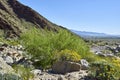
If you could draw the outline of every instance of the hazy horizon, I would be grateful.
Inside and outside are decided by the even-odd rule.
[[[120,23],[119,25],[120,17],[120,4],[119,6],[120,0],[70,0],[72,1],[64,0],[58,0],[60,1],[52,0],[38,0],[34,1],[22,0],[18,0],[22,3],[32,8],[38,12],[46,18],[54,23],[55,23],[62,26],[67,27],[65,28],[81,31],[86,31],[93,32],[104,33],[109,34],[120,35]]]
[[[92,33],[96,34],[94,33],[98,34],[102,34],[114,36],[120,36],[119,34],[113,34],[101,32],[89,31],[84,31],[80,30],[82,31],[78,30],[70,29],[69,30],[81,32],[90,33]]]

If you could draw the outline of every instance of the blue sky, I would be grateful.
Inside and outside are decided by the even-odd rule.
[[[18,0],[22,3],[32,8],[38,12],[49,20],[56,24],[61,25],[67,28],[82,31],[88,31],[104,33],[113,34],[119,34],[120,36],[120,0],[33,0]]]

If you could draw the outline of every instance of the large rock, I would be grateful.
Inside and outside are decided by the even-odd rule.
[[[9,72],[13,72],[14,71],[12,67],[7,64],[3,59],[3,58],[0,57],[0,72],[4,72],[8,73]]]
[[[3,59],[7,62],[5,63],[12,64],[14,63],[12,62],[14,62],[12,57],[11,56],[7,56]]]
[[[64,74],[69,72],[78,71],[80,70],[81,66],[79,63],[72,62],[66,61],[63,61],[55,63],[52,67],[52,71],[55,73],[60,74]]]
[[[84,60],[86,59],[82,59],[80,60],[81,66],[82,71],[83,70],[87,70],[89,68],[89,64],[88,61]]]
[[[0,80],[22,80],[19,75],[15,73],[14,69],[4,61],[2,57],[0,57]]]

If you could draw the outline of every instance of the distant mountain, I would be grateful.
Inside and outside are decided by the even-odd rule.
[[[91,32],[84,31],[80,31],[72,30],[71,31],[84,38],[92,38],[90,37],[95,38],[120,38],[120,35],[112,35],[104,33]]]

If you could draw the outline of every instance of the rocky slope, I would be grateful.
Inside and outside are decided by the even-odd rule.
[[[49,30],[51,29],[57,31],[55,30],[59,27],[58,26],[52,23],[46,19],[38,13],[32,9],[22,4],[16,0],[0,0],[0,36],[10,37],[19,36],[22,31],[23,33],[26,29],[30,29],[29,28],[34,26],[35,27],[46,29],[50,29]]]
[[[5,79],[7,80],[20,80],[22,79],[18,79],[16,78],[21,78],[22,76],[18,74],[20,74],[18,70],[17,70],[12,66],[17,65],[15,66],[19,65],[24,66],[28,68],[31,67],[31,68],[35,66],[32,65],[32,61],[30,61],[26,56],[22,56],[27,54],[26,53],[24,50],[23,46],[19,45],[14,46],[12,45],[7,44],[0,42],[0,77],[1,75],[0,80],[4,78],[3,76],[4,76],[9,79]],[[47,70],[35,69],[35,68],[31,70],[28,74],[30,74],[30,72],[35,75],[34,76],[31,80],[81,80],[86,79],[84,78],[88,75],[88,71],[87,68],[88,64],[84,59],[80,61],[82,62],[81,63],[69,62],[65,61],[67,62],[59,62],[56,64],[55,64],[53,69]],[[11,77],[6,76],[6,74],[11,75]],[[22,74],[24,74],[23,71]],[[28,78],[27,80],[29,80]],[[30,79],[30,76],[29,77]]]
[[[119,57],[120,53],[120,42],[116,41],[109,41],[111,42],[107,41],[93,41],[91,45],[90,44],[91,49],[91,53],[92,52],[100,56],[107,57]]]

